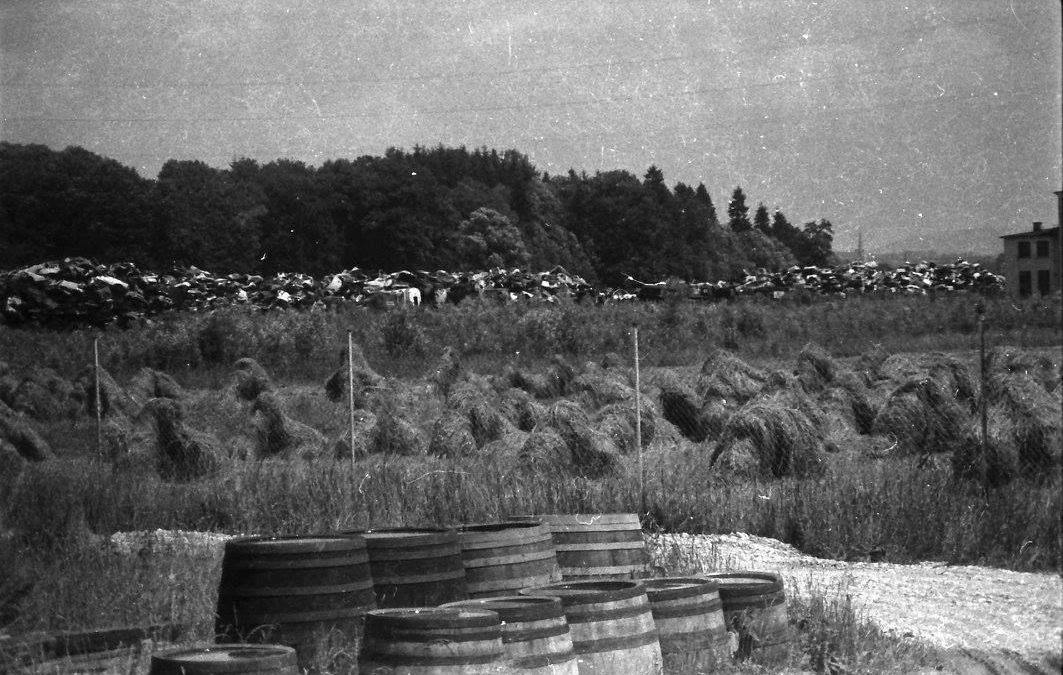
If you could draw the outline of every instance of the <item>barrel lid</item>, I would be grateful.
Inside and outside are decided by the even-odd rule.
[[[501,620],[498,613],[487,609],[444,606],[440,607],[418,607],[375,609],[366,612],[366,622],[381,623],[412,628],[423,628],[449,624],[459,620],[463,627],[483,627],[500,626]]]
[[[538,514],[515,516],[508,519],[518,522],[540,522],[549,526],[552,532],[556,533],[565,532],[580,532],[588,530],[641,530],[641,524],[636,514],[620,513],[603,513],[595,514],[586,513],[582,514]]]
[[[256,669],[274,670],[287,665],[295,666],[297,662],[296,651],[290,647],[278,645],[217,644],[203,646],[178,648],[152,655],[152,672],[224,673],[229,672],[245,673],[252,672]]]
[[[374,529],[350,533],[360,535],[365,539],[367,548],[383,545],[389,547],[407,545],[416,546],[457,542],[457,533],[454,529],[440,528],[414,528],[388,528]]]
[[[607,602],[634,598],[645,594],[645,587],[639,581],[615,580],[587,580],[559,583],[522,589],[519,594],[524,595],[559,597],[564,605],[592,602]]]
[[[283,536],[255,536],[238,538],[230,540],[226,543],[226,551],[232,553],[252,553],[259,552],[276,554],[359,550],[364,548],[364,540],[360,537],[345,535],[315,535]]]
[[[667,577],[663,578],[650,578],[641,580],[645,587],[647,594],[651,600],[671,600],[690,596],[692,594],[711,593],[719,590],[719,584],[717,580],[700,577]]]
[[[727,573],[714,573],[705,575],[710,579],[718,583],[721,598],[737,597],[779,592],[783,591],[783,582],[781,577],[778,573],[747,571],[738,571]]]
[[[540,522],[531,520],[514,521],[493,522],[464,524],[458,529],[459,533],[483,533],[498,532],[515,529],[529,529],[542,526]]]
[[[563,616],[563,610],[560,597],[544,596],[532,596],[510,595],[457,601],[441,605],[441,607],[461,607],[487,609],[498,613],[503,622],[516,622],[533,621]]]

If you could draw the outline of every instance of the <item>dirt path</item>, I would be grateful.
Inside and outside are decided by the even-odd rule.
[[[883,629],[949,650],[954,656],[946,671],[969,673],[1058,673],[1063,633],[1063,583],[1059,575],[1022,573],[974,566],[949,566],[943,563],[900,564],[832,561],[810,557],[779,541],[742,534],[697,536],[665,534],[650,540],[654,563],[673,569],[682,561],[696,571],[747,569],[778,571],[783,575],[788,593],[798,597],[828,594],[850,595],[859,613]]]

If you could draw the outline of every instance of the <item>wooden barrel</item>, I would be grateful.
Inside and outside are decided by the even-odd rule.
[[[230,540],[226,545],[219,588],[215,631],[219,642],[273,643],[295,647],[301,668],[314,669],[329,666],[326,662],[334,653],[356,653],[364,613],[376,607],[365,542],[360,537],[340,536],[305,536],[301,537],[254,537]]]
[[[394,528],[365,531],[359,534],[365,538],[378,608],[434,607],[444,603],[468,598],[460,545],[456,531],[449,529]]]
[[[562,578],[566,580],[577,580],[588,577],[620,579],[640,578],[647,574],[649,562],[638,517],[634,514],[544,514],[528,516],[519,516],[513,519],[522,522],[540,520],[550,527]]]
[[[234,675],[251,674],[274,675],[300,675],[296,651],[289,647],[276,645],[217,644],[215,645],[173,649],[152,656],[150,675]]]
[[[669,672],[713,672],[719,665],[730,660],[729,638],[725,624],[718,584],[708,579],[695,577],[672,577],[643,580],[658,632],[665,670]]]
[[[469,524],[462,526],[458,532],[469,598],[487,597],[519,592],[521,588],[547,584],[561,580],[550,529],[540,522],[508,522],[504,523]]]
[[[359,672],[363,675],[476,675],[499,672],[504,658],[499,614],[487,610],[458,607],[437,608],[398,608],[373,610],[367,614],[364,638],[359,656]]]
[[[649,675],[662,673],[663,661],[650,605],[643,585],[636,581],[612,580],[584,580],[524,589],[522,595],[558,597],[563,605],[579,667],[579,675]]]
[[[464,607],[484,609],[496,612],[502,621],[501,634],[507,665],[510,669],[526,675],[578,675],[579,671],[570,633],[563,607],[559,598],[514,595],[474,599],[443,605],[447,607]]]
[[[728,630],[736,634],[739,642],[735,658],[743,659],[753,656],[762,661],[769,662],[787,658],[790,648],[790,633],[788,623],[787,607],[782,578],[778,574],[758,572],[743,571],[731,573],[716,573],[705,576],[718,583],[725,624]]]

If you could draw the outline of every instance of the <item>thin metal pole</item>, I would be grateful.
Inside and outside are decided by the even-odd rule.
[[[100,366],[98,345],[99,339],[95,337],[93,342],[94,362],[94,392],[97,445],[97,457],[101,459],[103,454],[102,445],[102,415],[100,395]]]
[[[638,328],[636,324],[633,328],[634,359],[635,379],[635,434],[639,471],[640,513],[646,513],[645,471],[641,438],[641,406],[639,352],[638,337]]]
[[[353,340],[352,331],[349,330],[347,344],[348,351],[347,355],[348,365],[348,387],[349,409],[349,425],[352,464],[356,459],[355,444],[355,418],[354,387],[353,345]]]
[[[978,315],[980,346],[980,390],[979,403],[981,442],[981,459],[979,471],[981,478],[985,478],[984,473],[987,467],[988,457],[988,447],[987,420],[988,406],[986,390],[987,386],[987,370],[984,311],[980,311]]]

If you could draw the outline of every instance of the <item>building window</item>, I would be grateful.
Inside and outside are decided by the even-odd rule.
[[[1031,295],[1031,275],[1030,271],[1019,271],[1019,287],[1018,291],[1020,296],[1025,297]]]
[[[1041,258],[1045,258],[1049,256],[1049,241],[1045,240],[1041,240],[1036,242],[1036,257]]]
[[[1018,244],[1018,258],[1029,258],[1031,255],[1031,249],[1029,241],[1019,241]]]
[[[1050,274],[1050,270],[1041,270],[1037,272],[1037,281],[1038,293],[1042,296],[1047,296],[1051,294]]]

